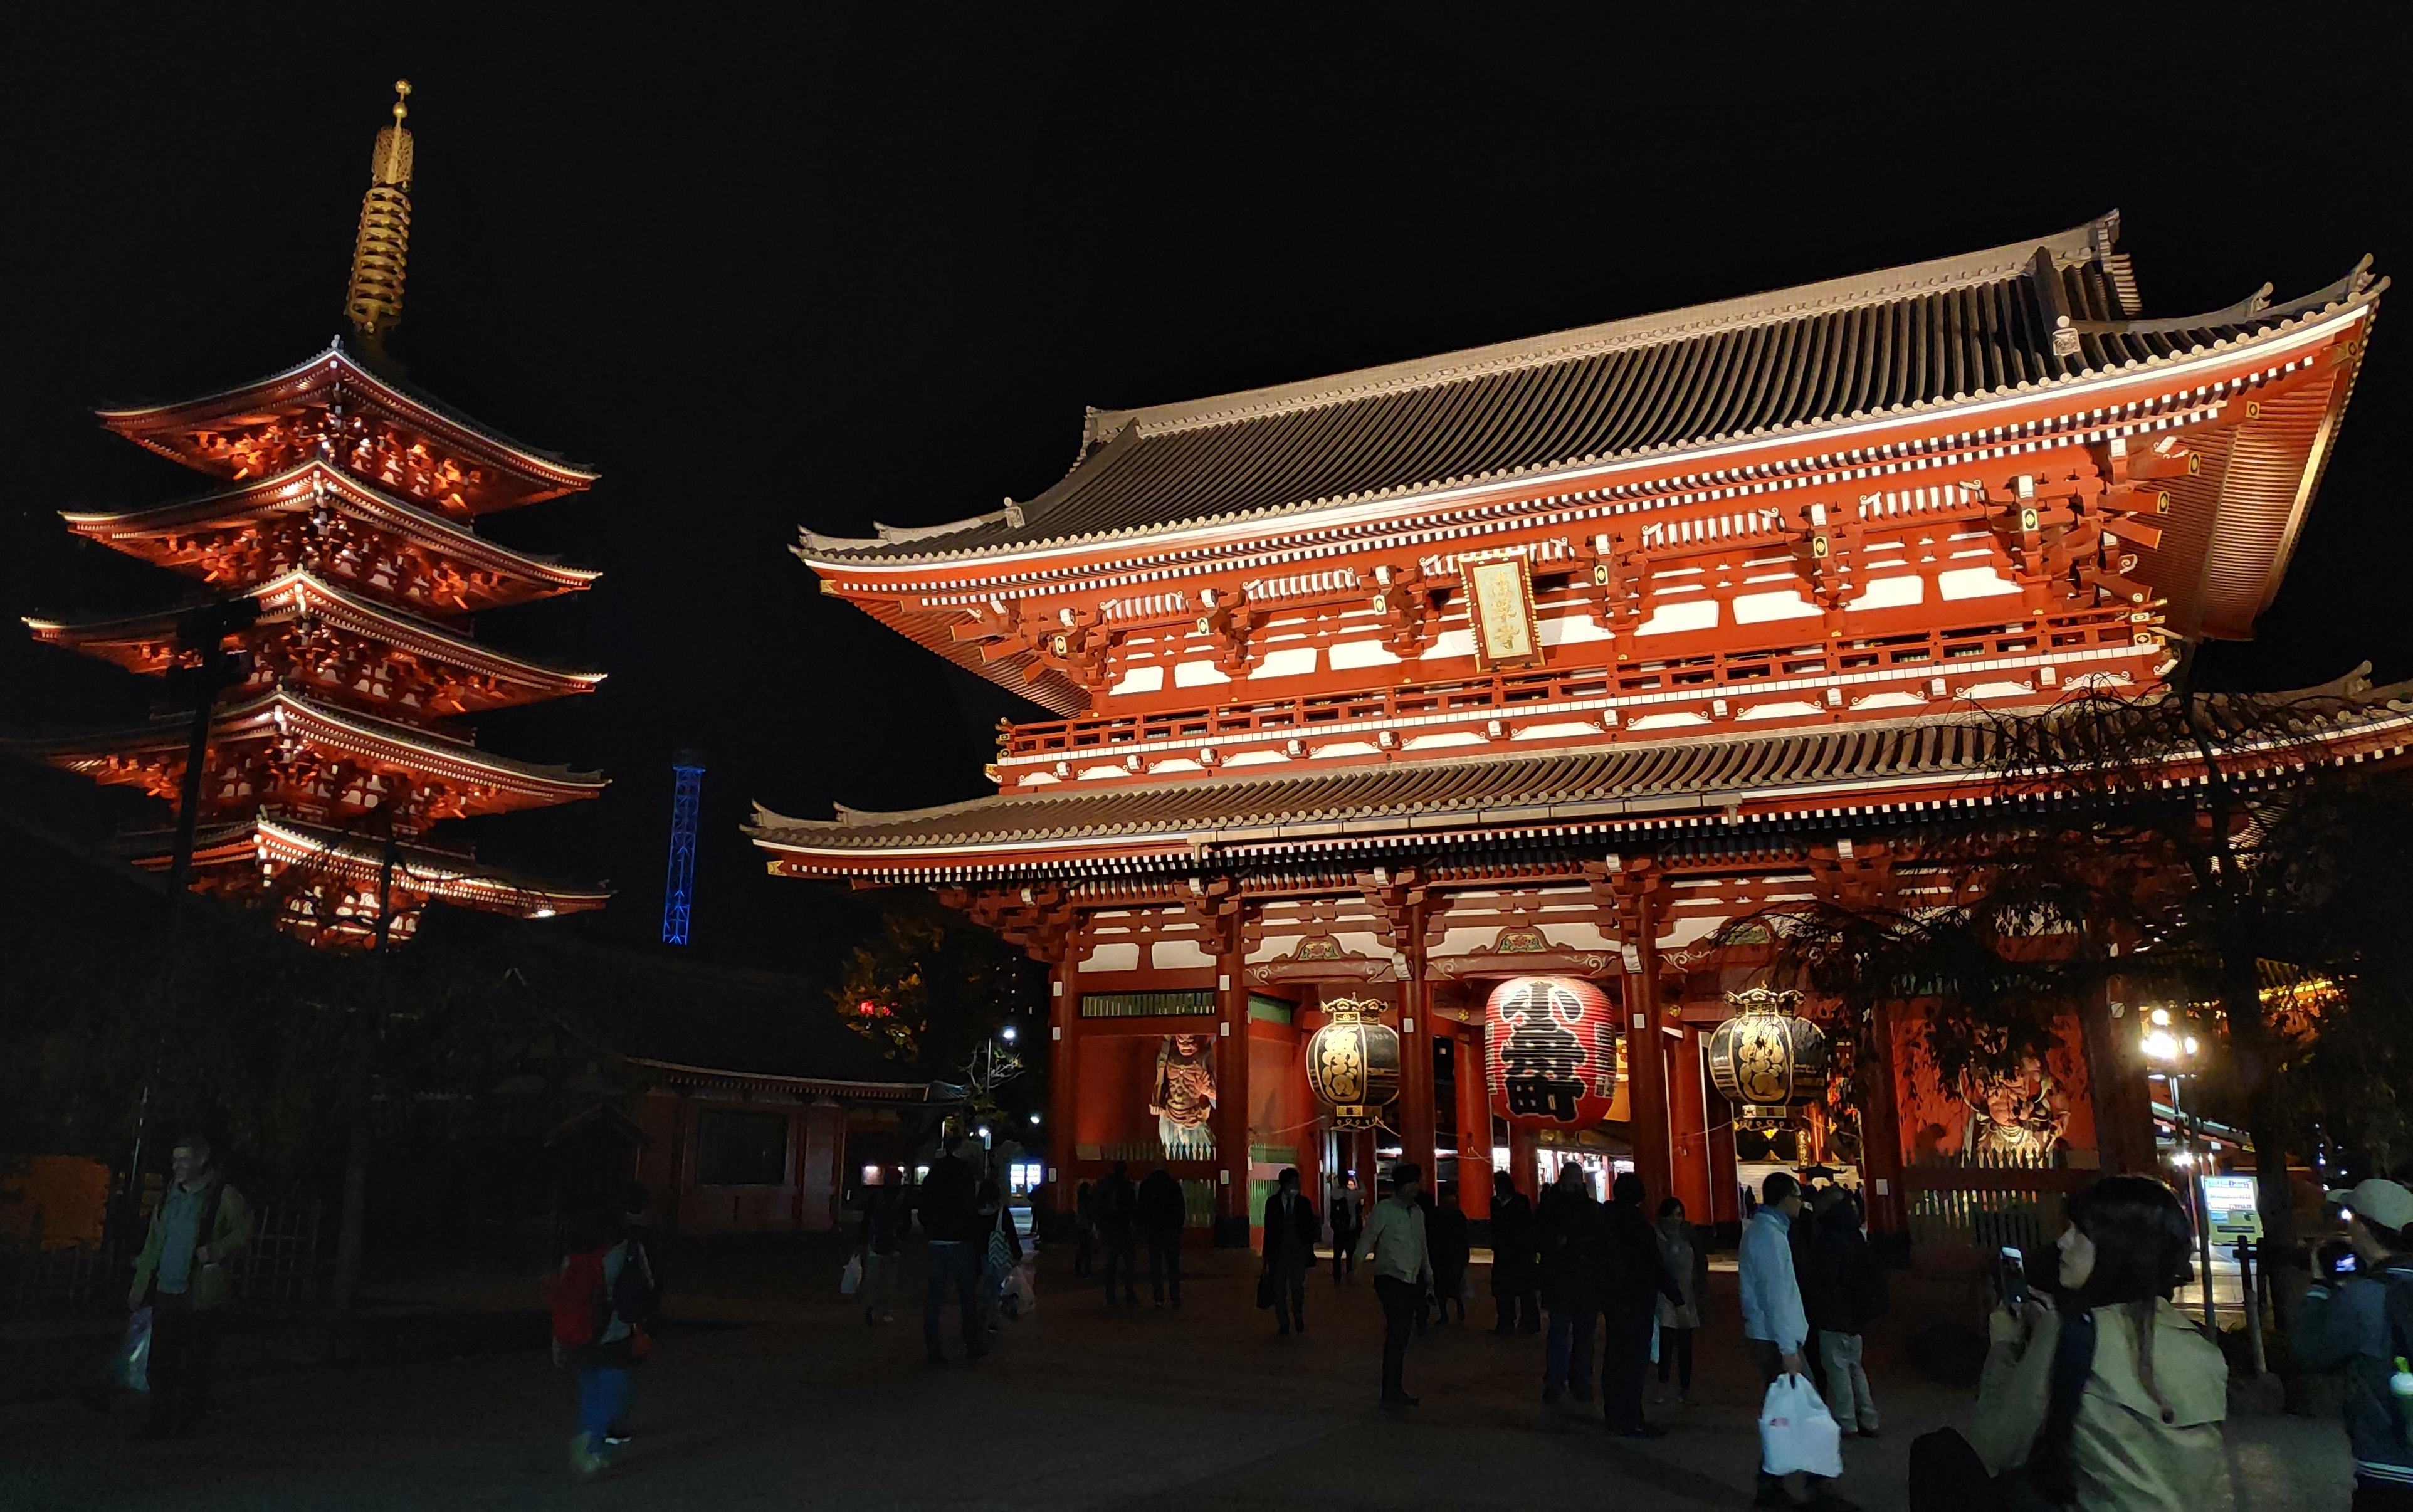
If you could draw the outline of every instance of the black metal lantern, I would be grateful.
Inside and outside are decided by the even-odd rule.
[[[1401,1069],[1401,1046],[1398,1031],[1378,1019],[1383,1005],[1375,1001],[1342,999],[1323,1004],[1330,1019],[1310,1037],[1306,1051],[1306,1079],[1337,1130],[1357,1130],[1375,1127],[1383,1110],[1399,1095]]]
[[[1709,1043],[1709,1069],[1713,1086],[1737,1105],[1738,1125],[1748,1130],[1784,1126],[1795,1110],[1823,1098],[1829,1062],[1829,1045],[1823,1031],[1795,1012],[1801,994],[1761,987],[1725,995],[1735,1014],[1716,1029]]]

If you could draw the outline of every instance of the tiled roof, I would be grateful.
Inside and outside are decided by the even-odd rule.
[[[2286,306],[2265,306],[2259,293],[2226,310],[2178,320],[2142,320],[2125,255],[2113,253],[2117,213],[2056,236],[1932,262],[1300,383],[1181,404],[1091,415],[1073,470],[1037,499],[949,526],[884,531],[874,542],[805,535],[807,561],[930,560],[1129,534],[1171,525],[1251,517],[1771,433],[2117,370],[2258,334],[2362,291],[2362,273]]]
[[[1643,743],[1608,750],[1393,763],[1286,777],[1229,777],[1032,795],[1014,793],[927,809],[881,813],[841,809],[835,821],[798,821],[760,808],[748,833],[767,850],[910,853],[916,865],[945,862],[944,852],[1029,849],[1034,866],[1068,844],[1170,848],[1365,837],[1412,839],[1420,834],[1720,813],[1741,805],[1820,810],[1887,803],[1889,793],[1991,780],[2001,762],[2001,726],[1982,714],[1877,723],[1864,722],[1765,735]],[[2345,682],[2286,696],[2287,705],[2308,739],[2413,731],[2412,684],[2376,690]]]

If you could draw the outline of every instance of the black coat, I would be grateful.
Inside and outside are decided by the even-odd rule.
[[[1664,1297],[1680,1306],[1683,1303],[1682,1291],[1665,1267],[1655,1233],[1637,1203],[1611,1202],[1602,1216],[1602,1241],[1596,1253],[1600,1267],[1597,1287],[1605,1311],[1620,1314],[1651,1312],[1655,1297]]]
[[[1141,1234],[1155,1243],[1177,1242],[1186,1221],[1186,1205],[1180,1183],[1166,1171],[1160,1168],[1149,1173],[1139,1185],[1136,1200],[1137,1219]]]
[[[978,1222],[974,1178],[969,1166],[961,1159],[946,1155],[935,1163],[918,1188],[918,1215],[926,1238],[938,1241],[968,1242],[986,1239]]]
[[[1094,1219],[1102,1234],[1111,1240],[1127,1240],[1132,1237],[1137,1211],[1137,1200],[1134,1186],[1126,1174],[1111,1173],[1092,1187],[1091,1202]]]
[[[1540,1281],[1544,1307],[1554,1310],[1597,1306],[1597,1253],[1603,1235],[1601,1206],[1586,1192],[1570,1193],[1554,1186],[1546,1191],[1537,1210]]]
[[[1847,1212],[1823,1218],[1811,1241],[1811,1264],[1801,1274],[1805,1315],[1813,1328],[1842,1333],[1859,1333],[1886,1312],[1888,1300],[1885,1276],[1864,1234]]]
[[[1279,1190],[1268,1196],[1262,1221],[1265,1236],[1263,1257],[1265,1269],[1274,1270],[1288,1267],[1310,1269],[1315,1263],[1314,1248],[1321,1233],[1321,1220],[1304,1193],[1293,1193],[1291,1221],[1286,1228],[1281,1223],[1281,1195]]]
[[[1471,1253],[1470,1223],[1463,1210],[1454,1206],[1435,1208],[1428,1212],[1428,1248],[1436,1281],[1436,1288],[1445,1297],[1455,1297],[1469,1262]]]
[[[1490,1223],[1494,1260],[1489,1287],[1494,1296],[1516,1296],[1532,1288],[1535,1283],[1536,1224],[1532,1205],[1522,1193],[1512,1191],[1503,1196],[1495,1193],[1491,1206]]]

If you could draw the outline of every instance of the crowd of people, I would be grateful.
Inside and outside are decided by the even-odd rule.
[[[2070,1197],[2048,1281],[2006,1259],[1969,1429],[1924,1434],[1911,1447],[1913,1512],[2005,1512],[2034,1507],[2197,1512],[2225,1496],[2228,1367],[2217,1343],[2169,1298],[2193,1275],[2194,1230],[2180,1196],[2153,1178],[2114,1175]],[[1488,1205],[1493,1334],[1537,1342],[1542,1404],[1599,1402],[1606,1428],[1627,1438],[1660,1437],[1646,1406],[1695,1403],[1695,1338],[1708,1317],[1710,1237],[1673,1196],[1651,1207],[1642,1179],[1621,1172],[1600,1201],[1583,1166],[1567,1163],[1533,1202],[1499,1173]],[[1412,1409],[1407,1359],[1414,1338],[1469,1316],[1472,1225],[1449,1182],[1429,1193],[1419,1166],[1400,1162],[1377,1194],[1342,1173],[1319,1213],[1295,1169],[1283,1169],[1264,1203],[1257,1300],[1283,1337],[1306,1333],[1310,1283],[1328,1232],[1335,1297],[1366,1267],[1384,1320],[1380,1401]],[[1841,1434],[1878,1437],[1882,1417],[1864,1361],[1864,1335],[1888,1311],[1887,1271],[1871,1246],[1856,1192],[1769,1174],[1739,1239],[1736,1283],[1743,1347],[1764,1388],[1793,1377],[1813,1380]],[[2332,1194],[2346,1234],[2315,1252],[2316,1282],[2293,1307],[2288,1340],[2299,1369],[2342,1372],[2358,1512],[2413,1512],[2413,1194],[2406,1184],[2376,1178]],[[872,1186],[856,1221],[848,1287],[869,1327],[892,1323],[900,1268],[916,1227],[926,1243],[924,1338],[931,1364],[951,1362],[944,1312],[954,1304],[960,1358],[979,1359],[1030,1282],[1008,1192],[950,1135],[917,1186]],[[593,1475],[627,1442],[633,1367],[646,1357],[662,1287],[641,1186],[567,1217],[562,1258],[550,1286],[555,1359],[577,1383],[573,1465]],[[247,1207],[213,1166],[207,1140],[180,1139],[127,1297],[148,1336],[152,1434],[187,1432],[206,1410],[228,1264],[249,1240]],[[1162,1165],[1136,1181],[1119,1162],[1076,1194],[1072,1275],[1102,1289],[1109,1308],[1136,1306],[1141,1248],[1156,1306],[1181,1307],[1185,1191]],[[1762,1464],[1757,1505],[1848,1509],[1829,1476]]]

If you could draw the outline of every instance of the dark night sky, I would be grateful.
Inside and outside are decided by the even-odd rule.
[[[1072,460],[1083,412],[1281,381],[2045,235],[2117,205],[2151,315],[2226,305],[2268,277],[2283,299],[2332,281],[2369,250],[2382,274],[2413,270],[2399,94],[2413,54],[2388,7],[2327,13],[2317,31],[2262,38],[2145,7],[2131,36],[2092,12],[1991,11],[1982,32],[1923,34],[1839,7],[1814,27],[1713,18],[1689,36],[1623,30],[1612,7],[1548,12],[1332,10],[1274,25],[1210,22],[1215,7],[767,7],[740,11],[315,7],[211,12],[97,7],[81,35],[13,36],[0,57],[0,607],[12,614],[143,607],[180,584],[67,534],[54,511],[155,502],[197,492],[200,479],[105,435],[91,408],[199,393],[289,365],[333,334],[370,145],[397,74],[411,78],[418,159],[407,309],[395,346],[416,382],[514,437],[601,467],[594,492],[491,520],[494,536],[607,572],[587,596],[487,616],[482,639],[612,672],[600,694],[481,722],[492,748],[609,771],[606,799],[481,830],[485,854],[621,889],[600,928],[641,940],[658,930],[672,749],[709,754],[697,949],[811,965],[855,915],[827,893],[769,880],[735,831],[753,798],[795,815],[942,802],[978,793],[993,721],[1029,708],[820,596],[786,549],[800,520],[837,534],[955,518],[1042,492]],[[2217,651],[2219,676],[2272,687],[2324,679],[2370,656],[2385,674],[2413,674],[2385,457],[2413,407],[2413,344],[2383,329],[2319,506],[2259,643]],[[0,727],[23,730],[141,713],[149,689],[112,669],[0,633]],[[67,780],[13,771],[6,790],[67,826],[102,826],[111,808]]]

